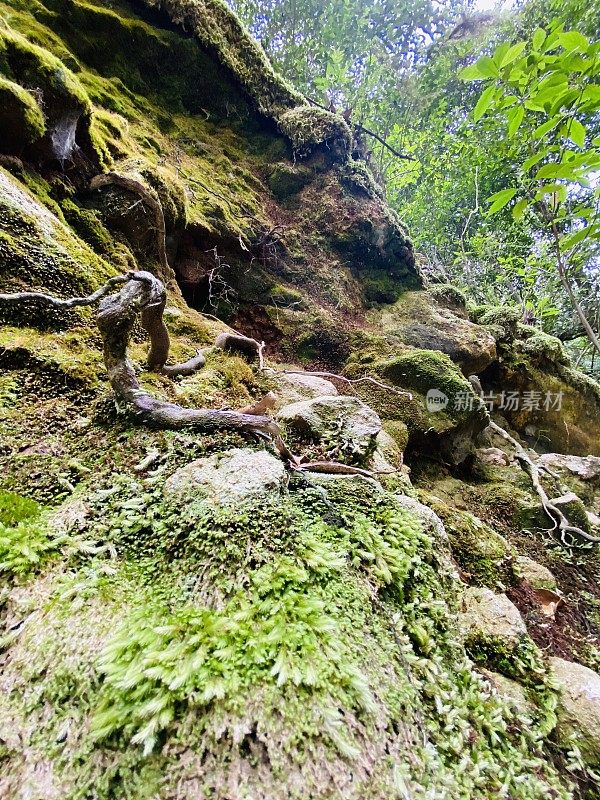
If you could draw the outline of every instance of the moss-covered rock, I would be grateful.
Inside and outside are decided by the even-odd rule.
[[[352,134],[346,122],[341,116],[319,108],[307,106],[301,106],[285,112],[280,118],[279,122],[281,130],[290,140],[294,151],[301,156],[307,156],[317,148],[325,147],[336,160],[343,161],[347,158],[351,148]]]
[[[372,318],[377,320],[388,333],[391,340],[422,349],[436,350],[447,354],[454,362],[458,364],[465,375],[482,372],[496,360],[496,345],[493,337],[487,330],[464,319],[459,300],[457,305],[453,295],[445,294],[453,298],[449,304],[449,300],[440,300],[435,291],[429,290],[425,292],[414,291],[404,292],[394,304],[372,314]]]
[[[9,154],[20,154],[24,148],[43,137],[46,129],[44,115],[34,95],[17,84],[0,76],[0,126],[2,151]]]
[[[409,432],[409,449],[419,452],[425,447],[432,453],[441,453],[453,463],[461,463],[473,449],[475,436],[485,427],[486,418],[470,385],[458,368],[445,354],[435,351],[415,349],[406,349],[395,358],[381,359],[367,353],[354,356],[349,360],[345,371],[351,377],[359,377],[367,371],[404,390],[404,394],[397,394],[366,384],[356,386],[359,395],[377,411],[383,419],[400,420],[407,425]]]

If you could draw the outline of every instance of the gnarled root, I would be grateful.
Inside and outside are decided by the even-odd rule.
[[[165,288],[161,281],[148,272],[135,272],[118,293],[105,297],[100,303],[97,316],[97,323],[104,342],[104,359],[110,383],[117,398],[141,421],[154,427],[173,429],[188,428],[205,431],[228,430],[248,432],[269,437],[279,437],[279,429],[275,422],[267,416],[246,414],[233,411],[222,411],[207,409],[190,409],[159,400],[141,388],[132,366],[127,358],[127,348],[137,314],[146,312],[146,327],[151,338],[151,352],[154,360],[168,354],[162,331],[162,311],[165,301]],[[158,314],[161,318],[160,323],[156,320]],[[152,324],[148,325],[148,318],[152,319]]]
[[[488,427],[513,446],[516,458],[521,467],[529,476],[533,487],[539,498],[544,511],[553,523],[552,529],[557,531],[563,544],[567,544],[564,539],[566,533],[594,543],[600,542],[600,537],[593,536],[577,526],[573,526],[560,509],[548,496],[542,484],[540,476],[540,468],[534,463],[520,443],[499,425],[490,418],[488,413]],[[477,376],[471,375],[469,380],[476,394],[482,396],[481,385]],[[552,477],[556,477],[550,471],[546,470]]]

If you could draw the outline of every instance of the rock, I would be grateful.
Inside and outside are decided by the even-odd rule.
[[[349,455],[353,454],[362,458],[370,454],[376,448],[376,438],[381,430],[381,422],[379,416],[358,398],[347,396],[327,396],[298,402],[285,406],[279,411],[277,418],[296,432],[318,442],[325,441],[338,447]]]
[[[562,511],[571,524],[579,527],[588,533],[591,533],[591,526],[587,511],[581,499],[573,492],[568,492],[558,497],[552,499],[553,504]]]
[[[481,668],[481,672],[491,685],[494,691],[503,699],[514,704],[519,712],[532,717],[536,712],[536,707],[527,697],[525,690],[521,684],[496,672]]]
[[[429,292],[414,291],[404,293],[394,305],[383,308],[380,313],[380,320],[384,330],[393,332],[406,345],[418,348],[439,351],[448,355],[461,369],[465,374],[479,373],[495,361],[497,356],[495,339],[486,329],[469,321],[448,308]]]
[[[256,451],[236,448],[191,462],[175,471],[166,481],[163,492],[167,498],[177,500],[187,498],[203,500],[214,506],[225,506],[260,497],[282,488],[286,475],[283,462],[265,450]]]
[[[551,657],[550,664],[559,687],[560,697],[557,711],[558,721],[556,732],[559,743],[570,746],[569,737],[573,735],[586,763],[595,768],[600,766],[600,675],[585,666],[556,657]]]
[[[481,463],[492,466],[498,466],[502,467],[510,464],[510,458],[504,451],[497,447],[486,447],[484,448],[480,448],[476,450],[476,456]]]
[[[548,568],[525,556],[518,556],[515,560],[515,566],[517,574],[531,585],[534,589],[547,589],[553,591],[557,589],[557,580]]]
[[[554,472],[563,473],[569,473],[581,480],[600,484],[600,457],[592,456],[581,456],[567,455],[555,453],[550,453],[539,456],[538,461],[539,465],[546,467]]]
[[[483,636],[484,638],[503,639],[513,643],[528,632],[518,609],[504,594],[496,594],[488,588],[469,587],[465,590],[462,601],[462,613],[459,618],[460,627],[467,639]]]
[[[281,373],[275,375],[276,385],[275,392],[277,396],[276,410],[286,405],[309,399],[313,399],[323,396],[335,396],[339,393],[333,383],[321,377],[300,373]]]
[[[372,471],[380,473],[393,472],[400,469],[403,463],[403,453],[393,437],[382,429],[376,436],[376,448],[371,460],[369,467]]]

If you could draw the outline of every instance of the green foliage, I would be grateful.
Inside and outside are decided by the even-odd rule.
[[[7,526],[13,526],[26,519],[32,519],[38,517],[40,513],[40,507],[35,501],[12,492],[0,490],[0,524]]]
[[[472,113],[476,122],[485,116],[504,120],[507,140],[516,142],[508,149],[508,156],[518,166],[517,185],[499,190],[488,198],[489,216],[498,213],[510,204],[514,220],[519,223],[527,213],[536,225],[548,238],[555,256],[558,274],[569,299],[585,327],[585,318],[570,283],[585,274],[600,252],[600,218],[598,214],[599,188],[593,184],[593,176],[600,167],[600,139],[596,131],[600,99],[597,81],[600,71],[600,42],[590,42],[587,37],[575,30],[565,31],[563,23],[557,20],[547,29],[537,27],[530,40],[498,46],[491,56],[486,55],[460,73],[463,79],[488,82]],[[600,343],[594,333],[586,328],[592,342],[600,351]]]
[[[57,552],[65,540],[61,537],[50,536],[46,523],[27,520],[11,526],[0,523],[0,578],[13,577],[22,578],[41,566],[48,559]]]

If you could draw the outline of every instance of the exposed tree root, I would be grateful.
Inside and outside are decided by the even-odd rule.
[[[150,356],[152,368],[162,372],[168,352],[169,340],[162,319],[166,293],[163,283],[149,272],[138,271],[110,279],[102,288],[88,297],[64,300],[40,293],[26,292],[0,296],[1,302],[18,302],[33,300],[55,307],[89,306],[100,299],[97,317],[97,323],[103,339],[104,359],[110,382],[116,397],[138,420],[153,427],[173,429],[192,429],[206,431],[231,430],[261,435],[279,441],[280,433],[277,424],[268,416],[210,409],[190,409],[174,404],[158,400],[140,386],[131,363],[127,360],[127,348],[137,315],[145,312],[144,324],[151,340]],[[169,367],[169,374],[182,374],[204,363],[199,354],[185,364]],[[109,296],[109,291],[120,284],[122,289]]]
[[[577,526],[573,526],[560,509],[548,496],[541,482],[540,474],[541,470],[533,461],[519,442],[500,426],[492,420],[488,412],[488,426],[512,446],[515,452],[515,456],[523,470],[529,475],[532,485],[538,496],[545,512],[553,524],[551,531],[557,531],[562,543],[568,545],[564,538],[567,533],[590,542],[596,543],[600,542],[600,538],[592,535]],[[475,393],[482,397],[481,385],[477,376],[468,376]]]
[[[293,374],[306,375],[341,381],[349,385],[364,383],[369,383],[383,390],[402,396],[406,396],[410,401],[413,397],[411,393],[397,388],[381,382],[369,376],[364,376],[354,379],[350,379],[344,376],[334,373],[319,371],[287,370],[278,370],[270,367],[265,369],[269,371],[285,374]]]
[[[271,392],[255,403],[240,410],[191,409],[157,399],[141,387],[134,370],[127,357],[127,348],[138,313],[150,339],[148,368],[170,376],[190,374],[205,364],[203,351],[182,364],[166,365],[171,341],[162,316],[166,301],[166,291],[163,282],[149,272],[137,271],[112,278],[102,287],[89,296],[65,300],[41,293],[27,292],[0,295],[0,302],[17,304],[29,301],[44,303],[52,307],[65,308],[88,306],[100,301],[97,314],[97,322],[103,341],[104,360],[110,382],[117,400],[138,420],[152,427],[168,429],[192,429],[206,432],[228,430],[254,434],[270,439],[280,456],[294,469],[302,471],[307,469],[338,474],[359,474],[371,477],[372,473],[366,470],[334,462],[319,462],[304,464],[290,451],[283,440],[277,423],[264,413],[275,404],[276,396]],[[216,345],[257,356],[263,369],[262,354],[265,345],[242,335],[221,334],[217,339]],[[137,468],[143,470],[147,466],[144,460]],[[121,287],[116,293],[109,294],[115,287]]]
[[[110,172],[106,174],[99,174],[90,180],[89,189],[95,190],[111,185],[115,185],[137,196],[146,207],[150,209],[153,217],[156,234],[158,255],[161,268],[161,276],[166,282],[173,274],[168,262],[166,250],[166,229],[163,209],[160,202],[148,189],[143,183],[132,178],[127,177],[114,172]]]

